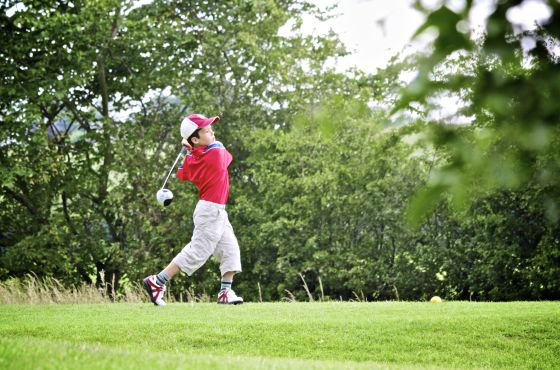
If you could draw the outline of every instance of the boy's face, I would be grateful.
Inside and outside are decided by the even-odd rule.
[[[199,130],[199,138],[193,138],[193,143],[197,146],[206,146],[212,144],[215,140],[215,136],[213,130],[211,126],[207,126]]]

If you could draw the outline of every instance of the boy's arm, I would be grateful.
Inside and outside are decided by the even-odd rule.
[[[182,145],[186,147],[188,150],[187,154],[184,159],[183,163],[178,169],[177,174],[177,178],[178,178],[182,181],[186,181],[188,180],[187,165],[187,159],[190,154],[191,149],[192,151],[192,147],[185,138],[182,141]]]
[[[179,167],[177,171],[177,178],[182,181],[187,181],[188,179],[188,174],[186,168],[186,163],[188,155],[187,155],[184,160],[182,165],[180,166]]]

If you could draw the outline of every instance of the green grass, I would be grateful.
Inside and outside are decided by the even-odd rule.
[[[221,306],[214,304],[172,304],[165,307],[155,307],[149,304],[49,305],[0,305],[0,369],[57,369],[66,368],[119,369],[198,368],[235,369],[258,368],[264,369],[419,368],[476,368],[547,369],[560,368],[560,303],[552,302],[479,303],[447,302],[442,304],[390,302],[364,303],[249,303],[239,306]]]

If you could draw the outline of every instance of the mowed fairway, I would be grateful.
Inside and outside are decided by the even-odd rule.
[[[560,368],[560,302],[473,303],[465,302],[445,302],[441,304],[394,302],[356,303],[327,302],[323,303],[249,303],[239,306],[221,306],[214,304],[172,304],[165,307],[156,307],[150,304],[50,305],[0,305],[0,369],[89,369],[152,369],[171,368],[236,369],[259,368],[263,369],[384,368],[532,368],[547,369]]]

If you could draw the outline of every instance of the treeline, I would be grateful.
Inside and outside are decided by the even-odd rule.
[[[550,43],[559,38],[559,5],[551,1],[552,19],[537,30],[515,35],[505,15],[514,2],[500,2],[489,20],[499,31],[474,42],[455,25],[467,16],[471,3],[459,14],[444,7],[429,12],[426,25],[440,29],[432,53],[393,61],[373,76],[354,71],[343,75],[326,67],[327,61],[346,53],[335,35],[307,36],[298,31],[303,13],[325,16],[312,5],[296,0],[218,4],[158,1],[139,7],[132,2],[116,1],[1,5],[2,58],[0,100],[1,134],[0,280],[23,277],[29,273],[58,279],[69,285],[92,284],[117,294],[149,273],[159,272],[189,240],[192,230],[192,212],[197,199],[195,187],[170,180],[175,202],[165,209],[158,206],[154,197],[180,146],[178,123],[185,113],[220,114],[216,135],[234,155],[229,213],[241,246],[244,271],[236,280],[236,290],[248,300],[310,299],[417,300],[437,294],[447,299],[481,300],[560,299],[559,107],[554,100],[560,93],[557,58]],[[217,264],[211,261],[192,277],[180,276],[170,286],[172,296],[213,293],[219,283]],[[452,125],[429,118],[435,96],[458,93],[467,104],[458,114],[474,117],[469,125]],[[416,79],[403,90],[399,75],[418,70]],[[535,48],[522,53],[519,41],[523,37],[535,39]],[[289,35],[283,25],[293,26]]]
[[[424,186],[435,164],[433,156],[418,152],[418,146],[410,144],[410,137],[424,128],[421,124],[393,130],[383,129],[373,121],[354,119],[350,123],[341,123],[331,141],[326,142],[312,129],[294,130],[284,134],[261,132],[255,134],[253,154],[247,162],[248,171],[243,188],[234,192],[233,218],[240,233],[245,262],[251,267],[240,279],[244,291],[252,291],[255,297],[259,281],[265,300],[289,296],[288,290],[301,300],[309,299],[303,281],[316,299],[324,295],[334,299],[427,299],[436,294],[450,299],[481,300],[558,299],[558,278],[559,227],[548,220],[542,207],[544,195],[533,185],[510,191],[491,191],[472,195],[468,209],[456,212],[446,200],[438,202],[435,210],[416,228],[411,228],[406,216],[411,198]]]

